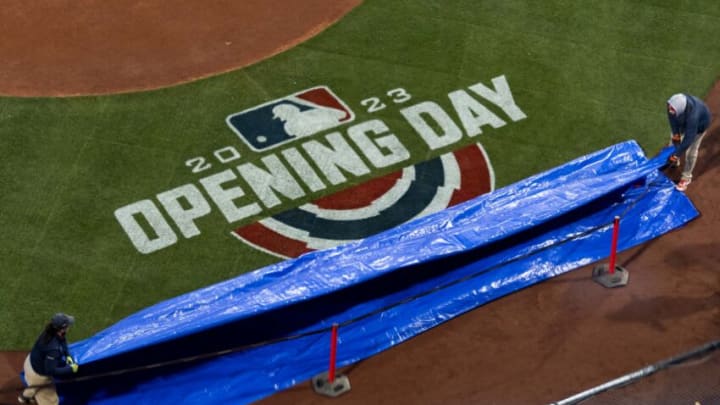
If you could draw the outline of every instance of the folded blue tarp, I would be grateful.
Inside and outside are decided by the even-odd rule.
[[[339,322],[338,366],[350,364],[386,349],[473,308],[553,276],[608,256],[613,217],[621,216],[620,250],[630,248],[685,224],[698,215],[691,202],[657,171],[671,153],[669,149],[648,161],[634,140],[613,146],[470,201],[354,243],[304,255],[152,306],[71,347],[88,379],[59,385],[61,395],[71,403],[83,401],[97,404],[144,403],[201,403],[219,400],[245,404],[304,380],[327,369],[329,326]],[[160,363],[165,365],[131,372],[123,371]],[[190,357],[198,360],[177,362]]]

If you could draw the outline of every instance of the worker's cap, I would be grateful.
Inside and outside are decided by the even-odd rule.
[[[684,113],[687,103],[687,97],[683,94],[679,93],[670,97],[667,102],[675,111],[679,115]]]
[[[66,328],[74,324],[75,321],[74,317],[63,313],[56,313],[51,319],[51,323],[55,328],[60,329]]]

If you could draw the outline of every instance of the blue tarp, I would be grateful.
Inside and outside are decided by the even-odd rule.
[[[648,161],[635,141],[618,144],[459,205],[419,219],[355,243],[306,254],[158,304],[134,314],[94,336],[71,346],[87,380],[60,384],[59,391],[69,403],[84,401],[100,404],[202,403],[216,401],[246,404],[327,370],[329,325],[339,322],[338,366],[354,363],[388,348],[475,307],[538,282],[608,256],[613,218],[621,215],[620,252],[683,225],[699,215],[686,196],[658,171],[669,155],[670,148]],[[123,371],[160,363],[165,365],[132,372]],[[199,360],[177,362],[191,357]]]

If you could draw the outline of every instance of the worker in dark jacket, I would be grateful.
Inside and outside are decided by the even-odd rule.
[[[697,158],[700,145],[711,123],[711,114],[706,104],[696,96],[679,93],[672,96],[667,102],[667,113],[671,131],[671,142],[675,147],[675,151],[670,157],[669,162],[671,167],[679,167],[681,154],[685,153],[685,162],[681,177],[676,187],[679,191],[685,191],[692,180],[692,174]]]
[[[79,367],[71,356],[67,346],[66,335],[70,326],[74,324],[74,320],[72,316],[57,312],[51,319],[35,343],[30,353],[25,360],[24,367],[25,378],[28,386],[17,399],[21,403],[36,403],[40,405],[59,405],[59,399],[53,381],[53,377],[67,376],[77,372]]]

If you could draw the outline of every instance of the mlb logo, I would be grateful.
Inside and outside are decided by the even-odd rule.
[[[317,86],[231,115],[226,118],[226,122],[235,133],[254,150],[259,151],[270,149],[299,138],[310,136],[323,131],[328,130],[353,121],[355,116],[350,108],[326,86]]]

